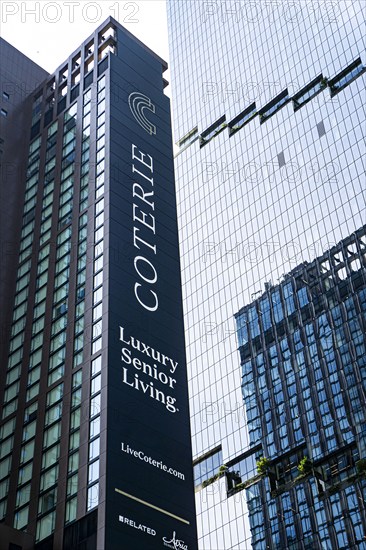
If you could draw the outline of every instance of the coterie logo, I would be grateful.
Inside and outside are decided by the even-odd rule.
[[[128,99],[128,103],[133,116],[141,127],[150,135],[156,135],[156,126],[149,121],[145,114],[145,110],[152,111],[150,112],[155,113],[155,106],[149,97],[139,92],[134,92],[129,95]]]

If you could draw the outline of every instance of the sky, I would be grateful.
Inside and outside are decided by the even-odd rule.
[[[165,0],[135,0],[131,1],[101,0],[97,1],[81,0],[69,0],[11,1],[1,0],[0,5],[0,35],[15,47],[51,74],[108,16],[112,16],[162,58],[168,61],[168,48],[166,6]]]

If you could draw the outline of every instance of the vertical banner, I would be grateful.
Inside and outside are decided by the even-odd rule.
[[[108,550],[145,550],[154,549],[193,550],[197,549],[192,470],[192,462],[179,255],[169,99],[163,93],[161,60],[128,35],[118,30],[118,56],[110,56],[110,143],[110,168],[108,237],[109,249],[108,388],[107,445],[106,546]]]

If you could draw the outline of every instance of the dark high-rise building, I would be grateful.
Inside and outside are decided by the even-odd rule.
[[[346,504],[349,492],[340,492],[341,504],[331,502],[325,516],[330,521],[340,521],[328,538],[316,534],[317,524],[312,518],[308,529],[304,510],[310,504],[309,495],[296,486],[291,493],[291,507],[297,512],[289,511],[281,494],[278,506],[261,494],[250,496],[250,489],[243,490],[246,481],[257,475],[257,459],[264,444],[259,429],[272,421],[271,412],[255,421],[258,431],[252,433],[254,421],[243,400],[234,315],[246,304],[251,304],[269,288],[282,288],[282,278],[302,264],[310,265],[338,243],[357,233],[365,223],[365,42],[364,38],[365,2],[359,0],[334,2],[326,0],[208,1],[168,0],[172,105],[177,152],[175,160],[185,322],[199,546],[202,550],[236,550],[290,548],[290,536],[298,537],[291,547],[303,549],[308,542],[314,550],[365,547],[358,518],[362,518],[360,492]],[[332,429],[315,430],[313,446],[325,452],[324,442],[315,445],[316,435],[336,442],[336,456],[350,449],[364,458],[356,424],[361,422],[353,394],[348,406],[355,407],[352,426],[345,402],[342,420],[335,419],[341,400],[325,389],[336,433],[333,438]],[[300,434],[294,428],[291,438],[281,415],[265,445],[284,445],[277,448],[279,460],[288,442],[289,457]],[[270,330],[262,339],[253,339],[252,353],[260,355],[271,341]],[[296,513],[296,529],[285,539],[285,519]],[[300,453],[320,465],[321,459],[310,453],[307,435]],[[280,535],[269,538],[275,513],[281,525]],[[274,447],[265,448],[261,453],[275,464]],[[314,414],[318,418],[327,407],[316,400]],[[341,516],[351,504],[357,508],[344,523]],[[231,477],[238,471],[236,488],[233,492],[226,471]],[[346,433],[353,434],[355,445],[346,447]],[[267,534],[257,543],[253,535],[254,529]],[[319,333],[300,336],[315,339],[320,354]],[[355,288],[349,298],[359,313]],[[310,309],[297,307],[297,315]],[[268,478],[257,486],[263,491]],[[357,392],[361,391],[361,379],[357,379]],[[353,454],[352,473],[358,458]],[[344,525],[348,534],[338,536]],[[357,374],[364,366],[353,366]],[[270,385],[256,390],[270,391]],[[324,377],[324,385],[334,384]],[[313,313],[318,320],[324,313]]]
[[[0,545],[2,550],[86,550],[196,548],[194,502],[178,244],[169,99],[164,95],[166,63],[110,17],[51,76],[29,64],[30,82],[42,80],[21,104],[14,106],[14,116],[24,117],[19,124],[26,150],[12,148],[13,162],[20,175],[17,185],[19,236],[14,233],[11,262],[15,265],[14,282],[7,285],[6,305],[12,313],[1,342],[5,359],[1,363],[0,414]],[[4,174],[1,193],[12,195],[11,180]],[[5,53],[13,49],[5,44]]]
[[[24,132],[24,128],[30,125],[29,101],[31,101],[29,95],[39,83],[49,74],[0,37],[0,181],[0,313],[1,339],[3,343],[8,328],[11,322],[12,309],[13,305],[8,297],[15,287],[15,280],[17,265],[17,258],[21,226],[21,220],[19,214],[24,202],[22,195],[26,165],[24,161],[15,162],[21,150],[25,156],[27,147],[27,138]],[[1,346],[0,353],[0,365],[6,361],[6,346]]]
[[[366,230],[364,226],[311,263],[302,264],[286,275],[278,285],[268,285],[263,295],[242,309],[236,316],[242,371],[242,387],[249,434],[249,447],[254,449],[259,475],[243,481],[239,472],[229,469],[226,474],[230,494],[245,488],[248,505],[252,548],[306,548],[310,549],[365,548],[366,542]]]

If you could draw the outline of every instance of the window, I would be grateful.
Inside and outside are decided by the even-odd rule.
[[[11,456],[8,457],[0,462],[0,479],[4,479],[9,474],[11,465]]]
[[[28,506],[24,508],[15,513],[14,520],[14,524],[13,524],[15,529],[20,530],[24,528],[27,524],[28,520],[28,514],[29,510]]]
[[[6,385],[10,385],[20,377],[20,373],[21,369],[20,365],[11,370],[7,373],[6,381]]]
[[[94,50],[94,42],[92,41],[85,46],[85,57],[87,57],[93,54]]]
[[[95,439],[89,444],[89,460],[93,460],[99,457],[100,449],[100,439],[99,437]]]
[[[72,59],[72,63],[71,70],[74,71],[75,69],[79,69],[81,62],[81,54],[79,51],[79,53],[75,55]]]
[[[98,505],[99,499],[99,483],[96,483],[96,484],[88,488],[87,511],[88,509],[88,511]]]
[[[79,454],[77,451],[69,456],[68,472],[71,473],[75,472],[78,470],[79,464]]]
[[[41,477],[40,486],[40,491],[43,492],[43,491],[48,489],[57,483],[58,477],[59,466],[55,465],[44,473]]]
[[[91,395],[93,395],[97,393],[101,390],[101,373],[91,380]]]
[[[80,442],[80,430],[77,430],[70,435],[69,442],[69,452],[71,452],[77,449],[78,449]]]
[[[8,113],[5,109],[1,108],[1,116],[5,117],[5,119],[8,115]]]
[[[46,448],[50,447],[52,445],[58,441],[61,435],[61,422],[58,422],[51,427],[45,430],[44,432],[43,443],[43,447]]]
[[[0,446],[0,459],[11,453],[13,449],[13,445],[14,439],[15,438],[11,437],[1,443]]]
[[[200,135],[200,146],[201,148],[205,145],[212,139],[218,135],[227,125],[225,121],[226,120],[226,116],[224,115],[219,119],[207,129]]]
[[[40,496],[39,501],[38,513],[41,514],[45,513],[49,511],[53,508],[54,508],[56,504],[57,494],[57,488],[54,488],[49,491],[43,495]]]
[[[29,460],[33,458],[35,445],[35,440],[33,440],[22,446],[21,450],[21,454],[20,463],[24,463],[29,461]]]
[[[80,404],[81,406],[81,397],[82,393],[81,388],[78,389],[73,391],[72,396],[71,407],[74,408],[79,406]]]
[[[204,481],[208,480],[218,473],[219,468],[222,464],[222,452],[221,447],[212,452],[210,455],[194,463],[194,479],[195,487],[200,487]]]
[[[260,333],[258,318],[257,310],[256,310],[255,306],[251,306],[248,310],[248,316],[250,332],[250,335],[252,339],[256,338]]]
[[[44,469],[48,468],[52,466],[58,461],[60,454],[60,446],[61,445],[57,444],[43,453],[42,460],[42,469]]]
[[[292,100],[294,105],[294,111],[296,111],[307,103],[322,91],[326,88],[328,82],[326,78],[321,74],[312,81],[305,87],[293,96]]]
[[[362,65],[361,59],[359,57],[345,69],[335,77],[329,81],[329,86],[331,90],[331,98],[342,90],[354,80],[366,71],[366,67]]]
[[[290,100],[287,89],[286,89],[259,111],[260,121],[261,125],[263,123],[280,110],[283,106],[287,104]]]
[[[61,365],[55,369],[51,371],[48,377],[48,386],[52,385],[54,383],[62,378],[64,374],[64,365]]]
[[[2,482],[0,484],[0,499],[2,499],[8,496],[9,484],[9,477]]]
[[[44,517],[37,522],[36,542],[37,541],[42,540],[48,536],[53,532],[55,524],[55,519],[56,513],[55,511],[50,514]]]
[[[282,457],[280,462],[277,463],[275,467],[277,487],[284,485],[297,477],[299,473],[298,466],[301,460],[303,460],[306,456],[303,451],[299,451],[289,456]]]
[[[32,422],[36,417],[37,419],[37,411],[38,405],[37,403],[33,403],[33,404],[26,408],[24,412],[24,424],[28,423],[26,422]]]
[[[45,420],[45,426],[52,424],[52,423],[61,419],[62,411],[62,402],[60,402],[52,407],[46,411]]]
[[[62,383],[52,390],[47,394],[47,406],[49,406],[58,401],[62,399],[63,395],[63,383]]]
[[[16,496],[16,507],[20,507],[28,503],[30,499],[31,488],[31,484],[29,483],[18,490]]]
[[[29,372],[28,377],[28,386],[30,386],[34,384],[35,382],[39,381],[40,377],[40,365]]]
[[[59,333],[58,335],[51,339],[51,343],[50,348],[51,353],[62,347],[66,344],[66,330],[64,331]],[[63,288],[67,288],[67,285],[63,287]]]
[[[88,482],[88,483],[92,483],[97,481],[99,477],[99,459],[89,465]]]
[[[243,483],[253,477],[257,475],[257,469],[256,456],[254,452],[248,456],[242,458],[233,463],[228,464],[227,479],[227,487],[228,491],[232,490],[238,485]]]
[[[102,338],[100,337],[92,343],[92,355],[93,355],[101,350],[102,346]]]
[[[57,133],[58,126],[58,122],[57,120],[51,124],[48,129],[47,134],[48,138],[47,143],[47,147],[54,145],[55,142],[56,144],[57,137],[56,133]],[[49,139],[52,138],[53,136],[53,139]]]
[[[16,419],[14,418],[3,424],[3,425],[0,429],[0,438],[3,439],[7,438],[9,435],[13,434],[15,427],[15,425]]]
[[[78,487],[78,475],[76,474],[74,475],[68,479],[67,484],[67,495],[68,497],[73,495],[77,493]]]
[[[2,94],[3,99],[7,101],[9,100],[10,96],[7,92],[3,91]]]
[[[259,309],[261,316],[263,331],[266,331],[270,329],[272,325],[271,318],[270,309],[270,305],[269,301],[268,296],[262,297],[259,303]]]
[[[256,107],[255,103],[252,103],[248,108],[243,111],[237,116],[228,124],[229,128],[229,136],[233,135],[251,120],[257,114]]]
[[[317,122],[317,126],[318,136],[320,137],[324,136],[326,132],[324,122],[322,121],[318,123]]]
[[[107,43],[106,43],[101,47],[99,48],[98,55],[98,60],[100,61],[105,58],[108,54],[109,53],[115,54],[116,52],[116,48],[115,43],[113,39],[109,39]]]
[[[76,429],[80,427],[81,417],[81,408],[78,408],[71,413],[70,422],[70,430]]]
[[[280,168],[286,165],[286,161],[285,159],[284,152],[282,151],[277,155],[278,163]]]
[[[286,304],[287,312],[288,316],[295,312],[295,305],[293,295],[293,291],[292,287],[291,282],[290,282],[283,286],[283,291]]]
[[[77,515],[77,498],[72,499],[66,503],[65,522],[67,523],[76,519]]]
[[[177,142],[178,147],[181,148],[186,147],[198,139],[198,129],[196,126],[194,129],[189,132],[182,138]]]
[[[87,60],[84,65],[84,73],[86,74],[93,70],[94,66],[94,56],[92,55],[93,56],[88,56]],[[90,84],[89,80],[88,79],[84,85],[86,87]]]
[[[115,39],[116,35],[116,30],[114,26],[112,24],[108,24],[98,35],[98,43],[101,44],[105,42],[110,38]]]
[[[22,442],[25,442],[31,439],[35,436],[36,428],[36,420],[26,425],[23,429],[23,437]]]

